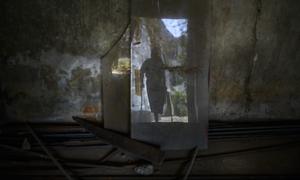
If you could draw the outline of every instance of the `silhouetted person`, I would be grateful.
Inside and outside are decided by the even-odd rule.
[[[144,75],[145,73],[146,78],[147,92],[149,100],[151,111],[152,112],[154,113],[155,121],[158,122],[158,114],[162,114],[163,112],[163,108],[165,101],[167,90],[165,83],[165,78],[164,65],[160,56],[158,49],[154,48],[151,53],[151,58],[146,60],[142,65],[141,70],[141,79],[142,89],[144,86],[143,81]]]

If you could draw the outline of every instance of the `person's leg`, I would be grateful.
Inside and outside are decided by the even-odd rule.
[[[159,119],[158,113],[154,113],[155,118],[155,122],[158,122],[158,117]]]

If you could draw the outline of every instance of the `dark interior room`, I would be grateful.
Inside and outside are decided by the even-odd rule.
[[[176,180],[201,179],[206,180],[241,179],[300,179],[300,1],[295,0],[25,0],[0,0],[0,179],[61,180],[96,180],[100,179],[115,180]]]

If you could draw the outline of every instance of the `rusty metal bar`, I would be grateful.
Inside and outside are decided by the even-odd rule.
[[[188,166],[188,168],[183,178],[183,180],[187,180],[190,173],[194,165],[194,163],[197,157],[198,151],[199,153],[200,148],[201,147],[197,146],[194,151],[193,154],[193,155]]]
[[[63,174],[68,180],[76,180],[70,175],[69,174],[60,163],[48,149],[44,144],[42,141],[34,131],[28,124],[26,124],[28,129],[34,138],[40,145],[41,147],[53,162]]]

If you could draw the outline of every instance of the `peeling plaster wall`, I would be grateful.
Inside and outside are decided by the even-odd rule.
[[[44,0],[14,1],[9,0],[5,1],[1,1],[0,19],[1,25],[0,40],[1,44],[0,50],[1,66],[1,106],[3,106],[1,113],[5,113],[9,118],[24,119],[28,119],[34,121],[69,121],[72,115],[85,114],[101,119],[101,55],[105,53],[119,36],[128,20],[128,5],[127,1],[110,0],[80,0],[76,1],[70,0]]]
[[[0,8],[0,20],[1,24],[0,37],[0,70],[1,86],[0,97],[1,115],[6,114],[12,118],[38,120],[70,120],[71,115],[85,113],[101,116],[101,62],[100,58],[120,35],[128,21],[129,5],[127,1],[119,0],[38,0],[19,1],[15,0],[2,0]],[[210,88],[210,119],[228,120],[233,119],[300,119],[300,70],[300,15],[299,11],[300,1],[294,0],[211,0],[211,7],[212,42],[211,51]]]

